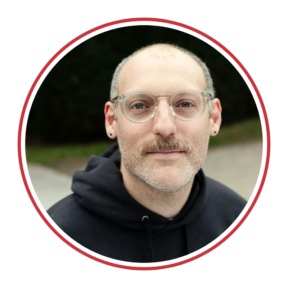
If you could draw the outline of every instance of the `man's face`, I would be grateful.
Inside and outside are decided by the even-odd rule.
[[[173,191],[183,186],[192,180],[201,167],[206,157],[210,132],[210,125],[209,114],[207,105],[202,115],[194,121],[183,121],[173,116],[167,102],[167,98],[160,98],[155,116],[144,123],[136,123],[127,119],[120,108],[121,102],[118,103],[117,116],[115,127],[122,157],[121,162],[121,172],[130,173],[150,186],[163,191]],[[185,90],[192,90],[205,91],[205,79],[202,70],[191,57],[178,51],[173,51],[173,55],[157,56],[146,51],[135,56],[126,64],[121,72],[119,79],[118,93],[145,92],[154,95],[166,95]],[[178,145],[169,145],[173,139]],[[156,146],[151,145],[155,139]],[[163,150],[159,151],[162,147],[167,147]]]

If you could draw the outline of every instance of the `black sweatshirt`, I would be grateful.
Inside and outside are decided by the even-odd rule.
[[[115,143],[99,157],[91,156],[85,171],[78,171],[74,173],[72,187],[73,194],[61,200],[49,209],[48,213],[55,222],[66,234],[85,247],[97,253],[114,259],[132,262],[153,262],[169,260],[189,254],[203,247],[215,239],[231,225],[241,212],[246,204],[245,200],[225,186],[205,176],[201,169],[195,177],[192,189],[186,204],[178,215],[172,221],[145,208],[130,196],[123,184],[122,175],[120,171],[120,154],[117,142]]]

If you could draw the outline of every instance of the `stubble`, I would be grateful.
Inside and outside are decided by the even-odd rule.
[[[180,189],[192,180],[201,168],[203,166],[207,153],[210,134],[210,128],[208,124],[207,130],[200,134],[194,136],[191,142],[187,143],[179,139],[174,136],[170,137],[159,137],[143,142],[139,147],[135,147],[135,142],[123,137],[117,125],[116,125],[119,147],[123,163],[132,176],[142,181],[146,185],[148,185],[151,189],[166,192],[173,192]],[[158,164],[148,159],[148,155],[147,153],[155,151],[162,151],[164,150],[179,150],[184,151],[185,155],[179,160],[162,159]]]

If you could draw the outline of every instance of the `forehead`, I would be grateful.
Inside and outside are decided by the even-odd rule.
[[[122,69],[119,76],[118,85],[118,94],[133,92],[148,92],[152,94],[171,94],[181,90],[205,90],[206,88],[204,74],[202,69],[196,61],[190,56],[174,48],[167,50],[148,49],[141,52],[130,59]]]

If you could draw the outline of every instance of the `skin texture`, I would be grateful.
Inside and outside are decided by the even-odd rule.
[[[106,130],[109,137],[113,139],[118,138],[121,155],[121,169],[124,184],[127,190],[134,199],[147,208],[167,218],[171,218],[177,215],[185,204],[189,196],[195,175],[202,166],[206,157],[210,135],[215,136],[214,131],[219,131],[221,120],[221,106],[218,99],[214,99],[212,111],[210,118],[207,104],[202,115],[194,121],[183,121],[173,116],[171,112],[166,98],[158,98],[158,108],[154,117],[146,122],[142,123],[134,123],[126,118],[118,102],[117,121],[116,121],[114,108],[111,102],[105,104]],[[193,90],[206,91],[205,79],[201,69],[194,59],[174,48],[164,45],[155,45],[141,52],[132,58],[123,68],[119,77],[118,94],[136,92],[145,92],[155,95],[166,95],[185,90]]]

